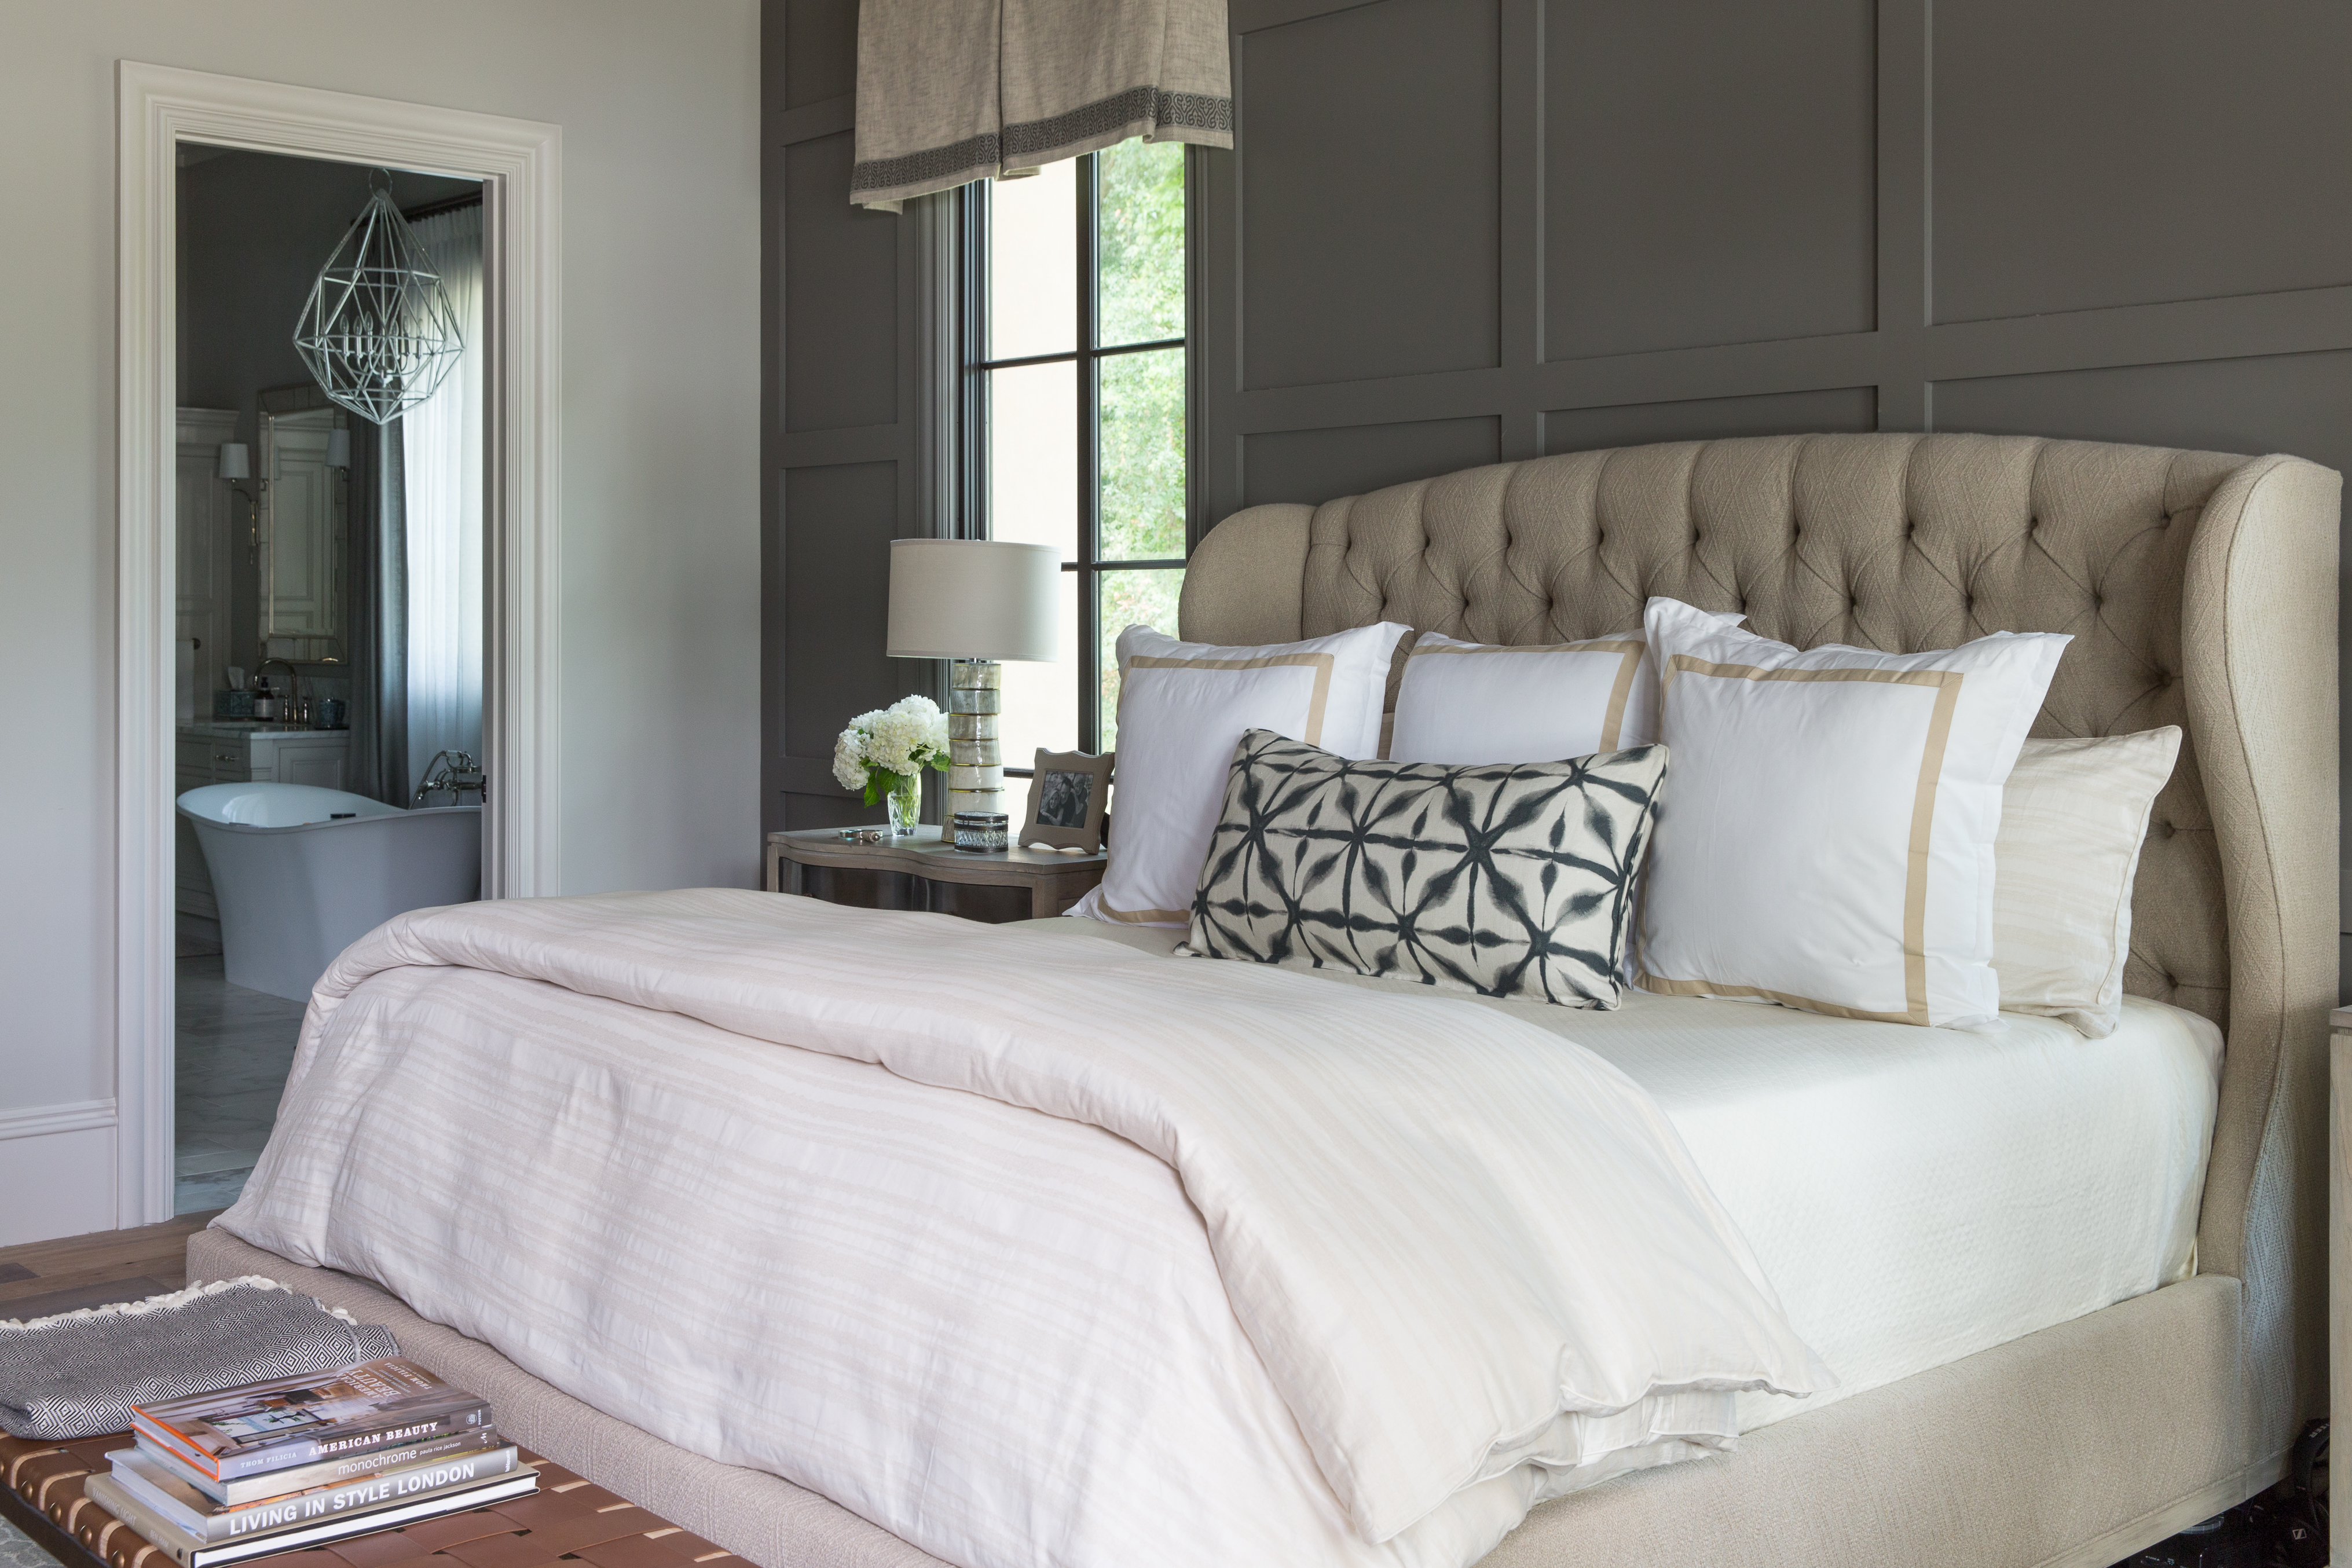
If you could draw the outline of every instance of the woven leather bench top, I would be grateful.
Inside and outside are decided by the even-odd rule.
[[[729,1552],[525,1449],[521,1458],[540,1468],[540,1490],[530,1495],[397,1529],[344,1539],[327,1546],[254,1559],[278,1568],[533,1568],[567,1560],[605,1568],[747,1568]],[[83,1495],[82,1478],[110,1468],[105,1456],[131,1443],[126,1432],[62,1445],[0,1436],[0,1510],[69,1568],[177,1568],[170,1555],[143,1540]]]

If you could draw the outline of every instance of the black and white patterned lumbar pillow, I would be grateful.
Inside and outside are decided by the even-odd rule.
[[[1261,729],[1245,733],[1231,764],[1220,819],[1197,885],[1186,945],[1197,955],[1348,970],[1499,996],[1613,1008],[1621,999],[1619,964],[1668,754],[1662,744],[1544,763],[1468,765],[1353,761]]]

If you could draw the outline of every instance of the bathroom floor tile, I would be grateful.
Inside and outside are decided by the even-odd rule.
[[[257,1163],[260,1149],[258,1145],[251,1148],[192,1151],[184,1143],[175,1154],[175,1178],[187,1178],[240,1170],[248,1171]]]
[[[182,1215],[220,1208],[236,1203],[253,1170],[249,1164],[241,1168],[192,1176],[182,1176],[175,1180],[174,1214]]]
[[[224,959],[218,952],[183,957],[176,964],[175,1089],[175,1212],[184,1214],[225,1206],[236,1201],[268,1141],[299,1038],[304,1005],[226,984]]]

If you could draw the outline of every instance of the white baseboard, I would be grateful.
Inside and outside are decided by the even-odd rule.
[[[116,1227],[116,1106],[107,1100],[0,1110],[0,1247],[53,1239]]]

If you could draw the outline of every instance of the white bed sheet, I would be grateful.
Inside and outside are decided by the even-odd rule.
[[[1838,1390],[1805,1400],[1743,1394],[1740,1424],[1748,1430],[2015,1339],[2180,1279],[2193,1271],[2197,1220],[2219,1090],[2223,1037],[2208,1019],[2147,998],[2126,996],[2116,1033],[2096,1041],[2053,1019],[2004,1014],[1997,1030],[1977,1033],[1823,1017],[1769,1005],[1632,993],[1615,1013],[1486,1001],[1589,1047],[1642,1084],[1673,1120],[1702,1171],[1752,1246],[1798,1333],[1840,1377]],[[1064,919],[1029,927],[1169,952],[1183,933]],[[1320,970],[1335,983],[1419,992],[1421,986]]]

